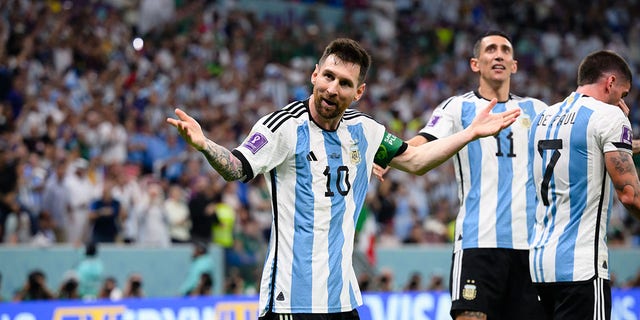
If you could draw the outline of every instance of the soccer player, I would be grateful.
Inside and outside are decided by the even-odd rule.
[[[175,127],[191,146],[202,152],[212,167],[228,181],[240,180],[247,181],[262,173],[268,182],[272,200],[273,222],[268,254],[265,262],[260,290],[259,306],[261,319],[359,319],[356,308],[363,303],[352,263],[355,225],[367,191],[374,161],[383,167],[389,164],[405,171],[421,174],[443,162],[470,141],[483,136],[492,135],[513,123],[519,114],[519,110],[489,113],[497,101],[487,102],[467,129],[437,143],[427,144],[418,148],[409,146],[400,139],[385,131],[384,126],[348,106],[360,99],[365,91],[365,79],[370,63],[370,56],[356,41],[341,38],[333,41],[327,46],[311,75],[313,92],[307,100],[293,102],[283,108],[260,119],[240,146],[230,151],[205,137],[199,123],[180,109],[174,110],[179,119],[168,118],[167,122]]]
[[[628,110],[623,99],[631,88],[632,76],[629,66],[620,56],[610,51],[597,51],[584,58],[579,67],[577,80],[578,88],[562,101],[546,109],[533,120],[529,149],[532,160],[530,169],[534,179],[537,200],[536,219],[530,256],[531,277],[538,287],[542,302],[549,319],[611,319],[611,293],[607,242],[606,235],[613,197],[615,194],[634,217],[640,217],[640,183],[632,158],[632,134],[630,122],[622,110]]]
[[[510,92],[510,76],[518,71],[510,38],[504,32],[490,31],[481,36],[475,43],[469,68],[480,77],[478,89],[446,99],[436,108],[427,124],[418,135],[407,141],[411,145],[429,144],[464,130],[479,111],[492,99],[499,100],[494,111],[521,110],[522,114],[514,124],[497,135],[472,141],[454,157],[454,163],[459,194],[460,207],[456,220],[452,267],[449,287],[452,299],[451,315],[454,320],[473,319],[541,319],[542,309],[529,275],[528,262],[529,251],[528,234],[533,225],[533,216],[526,213],[535,206],[532,183],[527,183],[528,147],[529,131],[532,119],[548,105],[537,99],[517,96]]]

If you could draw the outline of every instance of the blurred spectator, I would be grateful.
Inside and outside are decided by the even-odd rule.
[[[66,230],[68,238],[67,241],[73,244],[78,244],[85,243],[88,239],[89,226],[88,225],[89,207],[92,201],[99,197],[100,191],[90,180],[87,173],[89,162],[81,157],[73,161],[70,166],[69,171],[70,172],[65,181],[66,187],[69,193],[73,195],[70,199],[70,212],[71,222],[66,226]]]
[[[122,291],[118,288],[116,279],[113,277],[106,277],[104,281],[98,295],[98,299],[108,299],[114,301],[120,300],[123,295]]]
[[[208,253],[208,243],[197,241],[193,243],[192,260],[186,274],[186,276],[179,289],[179,294],[183,296],[189,295],[197,287],[203,273],[213,274],[213,259]]]
[[[423,290],[422,289],[422,274],[419,272],[413,272],[410,276],[406,284],[403,289],[405,291],[411,291],[415,292]]]
[[[385,179],[385,181],[380,182],[377,192],[370,197],[371,201],[369,203],[370,208],[376,217],[376,220],[383,230],[389,225],[393,225],[393,222],[395,215],[397,205],[395,201],[395,197],[393,194],[397,189],[397,183],[390,179]]]
[[[257,177],[249,182],[250,185],[248,197],[250,212],[251,214],[258,224],[261,233],[264,239],[268,240],[270,236],[271,225],[273,217],[271,210],[271,199],[268,192],[266,182],[263,177]]]
[[[58,291],[57,298],[63,300],[73,300],[80,299],[81,297],[78,290],[79,285],[77,277],[73,271],[64,276],[62,282]]]
[[[53,227],[56,238],[59,242],[65,242],[68,240],[66,226],[74,219],[71,215],[71,194],[65,182],[67,166],[66,162],[60,161],[54,165],[54,172],[47,180],[43,194],[42,207],[48,211],[53,219],[54,225]]]
[[[236,267],[232,267],[228,269],[228,275],[225,279],[224,292],[225,294],[234,295],[239,295],[244,294],[245,282],[243,278],[240,274],[240,270]]]
[[[110,175],[113,179],[114,183],[112,186],[112,197],[119,202],[120,206],[121,214],[119,225],[122,228],[118,230],[118,234],[125,243],[132,243],[136,242],[139,234],[139,222],[140,218],[135,208],[143,198],[143,192],[140,186],[142,179],[140,176],[140,167],[132,164],[122,165],[115,164],[110,167]]]
[[[196,179],[193,191],[194,192],[188,203],[191,223],[191,238],[193,242],[202,241],[207,243],[212,241],[212,231],[213,225],[219,222],[216,212],[217,205],[221,200],[221,185],[218,183],[212,183],[210,176],[202,176]]]
[[[100,284],[103,282],[104,268],[103,263],[98,256],[98,244],[94,243],[88,243],[85,248],[85,255],[76,268],[76,272],[78,277],[79,287],[79,294],[84,299],[94,299],[98,296]]]
[[[394,281],[393,272],[389,269],[382,269],[376,278],[376,291],[385,292],[392,292],[395,290],[394,287]]]
[[[93,202],[90,207],[89,220],[91,227],[90,243],[112,243],[116,242],[121,222],[126,218],[126,214],[123,210],[120,202],[112,196],[112,185],[108,182],[106,182],[102,192],[102,196]]]
[[[38,220],[37,232],[33,237],[31,241],[32,244],[38,246],[47,246],[52,245],[56,243],[56,236],[53,227],[54,223],[49,212],[45,210],[40,212],[38,216]]]
[[[14,301],[26,301],[45,300],[49,300],[54,299],[54,295],[51,290],[47,287],[46,280],[46,275],[40,270],[34,270],[29,273],[27,280],[23,286],[14,296]]]
[[[134,214],[139,218],[139,235],[138,242],[143,245],[162,247],[167,247],[171,244],[167,222],[167,214],[165,206],[165,199],[164,192],[161,185],[156,182],[148,182],[145,189],[146,191],[144,198],[140,200],[135,209],[138,213]]]
[[[359,288],[360,286],[362,292],[367,292],[372,291],[372,276],[368,273],[364,272],[366,273],[360,273],[358,276],[358,280]]]
[[[445,291],[446,289],[443,277],[441,273],[439,272],[434,272],[430,277],[429,282],[426,287],[427,292],[428,291]]]
[[[125,286],[123,293],[123,298],[139,298],[146,297],[142,288],[143,284],[143,280],[140,274],[135,274],[130,275]]]
[[[170,238],[172,243],[188,243],[190,240],[190,236],[189,231],[191,227],[191,221],[189,215],[189,208],[186,199],[186,193],[180,185],[173,185],[169,186],[168,196],[164,204],[167,215]]]
[[[238,229],[233,238],[233,246],[225,249],[225,262],[227,268],[237,268],[240,274],[247,286],[254,285],[253,280],[254,270],[261,267],[260,263],[264,260],[263,250],[266,250],[260,229],[257,223],[252,217],[246,208],[240,208],[238,212],[239,216],[237,227]]]
[[[213,279],[211,274],[207,272],[205,272],[200,275],[200,277],[196,287],[188,294],[191,296],[207,296],[212,294],[213,284]]]
[[[11,205],[11,209],[5,217],[4,226],[4,242],[12,244],[25,243],[31,242],[32,236],[32,221],[30,212],[17,201],[17,199],[13,199]]]

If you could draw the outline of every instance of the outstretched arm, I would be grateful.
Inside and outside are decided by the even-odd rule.
[[[476,117],[469,127],[453,135],[414,147],[410,145],[406,151],[392,160],[390,164],[392,167],[415,174],[421,175],[443,163],[461,149],[468,143],[479,138],[497,134],[499,131],[511,125],[520,114],[520,109],[514,109],[499,113],[489,113],[498,102],[494,98]]]
[[[229,150],[215,143],[211,140],[205,137],[200,125],[196,120],[180,109],[176,107],[175,112],[179,119],[167,118],[166,122],[177,128],[178,132],[190,145],[203,154],[211,166],[227,181],[232,181],[244,179],[244,174],[240,160],[235,157]]]

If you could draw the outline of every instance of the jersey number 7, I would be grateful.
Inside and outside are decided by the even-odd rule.
[[[540,140],[538,143],[538,151],[541,157],[543,156],[545,150],[553,150],[551,157],[545,169],[541,186],[541,197],[544,205],[549,207],[550,203],[548,197],[548,191],[551,178],[552,177],[554,168],[561,155],[559,149],[562,149],[562,139],[552,139],[550,140]]]

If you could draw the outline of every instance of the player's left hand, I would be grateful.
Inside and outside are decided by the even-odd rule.
[[[385,181],[383,177],[390,168],[390,167],[383,168],[380,166],[374,163],[373,168],[373,175],[381,182]]]
[[[474,137],[478,138],[495,135],[496,134],[503,129],[511,125],[517,118],[520,114],[521,110],[517,108],[498,113],[490,113],[497,103],[497,99],[495,98],[476,116],[471,125],[473,129]]]

